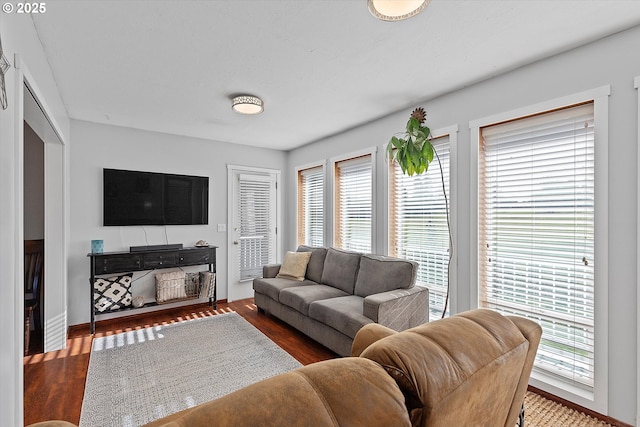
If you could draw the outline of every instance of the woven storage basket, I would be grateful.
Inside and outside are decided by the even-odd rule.
[[[195,272],[193,273],[186,273],[185,278],[185,292],[187,297],[192,298],[199,298],[201,284],[200,277],[200,272]]]
[[[188,298],[185,289],[185,271],[174,271],[176,272],[160,273],[156,274],[155,278],[156,280],[156,302],[160,304],[174,300]]]

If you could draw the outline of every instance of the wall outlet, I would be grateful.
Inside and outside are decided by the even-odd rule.
[[[217,224],[217,231],[220,232],[226,232],[226,224]]]

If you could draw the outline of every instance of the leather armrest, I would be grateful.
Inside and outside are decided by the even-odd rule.
[[[351,356],[355,357],[359,357],[362,352],[370,345],[377,341],[386,337],[397,333],[395,330],[376,323],[372,323],[364,326],[358,331],[354,339],[352,346]]]
[[[508,418],[510,420],[516,420],[518,416],[520,406],[524,400],[528,386],[528,382],[533,366],[542,333],[542,329],[539,324],[523,317],[513,316],[506,316],[511,322],[515,324],[529,343],[529,347],[524,368],[521,375],[521,379],[514,395],[514,400],[511,407]]]
[[[263,278],[275,278],[279,272],[281,265],[282,264],[268,264],[263,266]]]

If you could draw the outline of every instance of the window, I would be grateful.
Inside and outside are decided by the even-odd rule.
[[[298,171],[298,244],[319,247],[324,245],[324,168],[321,166],[305,169]]]
[[[583,104],[486,127],[480,129],[478,200],[478,261],[479,305],[530,318],[543,325],[543,334],[536,360],[535,369],[580,389],[594,390],[595,321],[595,261],[594,257],[595,227],[595,154],[594,103]]]
[[[335,187],[335,206],[334,245],[339,248],[361,252],[372,252],[372,154],[335,162],[335,175],[334,179]]]
[[[406,176],[396,162],[390,162],[389,221],[389,255],[416,261],[419,265],[416,281],[418,285],[429,287],[429,297],[430,319],[435,320],[441,317],[447,295],[450,240],[447,219],[447,206],[443,190],[443,179],[448,198],[450,196],[449,187],[450,142],[448,136],[433,139],[432,143],[439,156],[442,167],[442,175],[436,158],[430,166],[428,172],[420,175]]]

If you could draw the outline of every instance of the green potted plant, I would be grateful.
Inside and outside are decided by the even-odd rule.
[[[426,120],[426,111],[421,107],[417,107],[412,112],[406,125],[405,132],[392,136],[387,145],[387,156],[390,161],[394,161],[398,163],[403,173],[410,176],[424,174],[428,169],[430,164],[433,160],[434,156],[440,161],[439,157],[431,142],[431,132],[429,127],[424,124]],[[440,175],[443,186],[442,189],[444,197],[447,222],[447,226],[449,234],[449,259],[447,275],[447,290],[442,313],[442,319],[446,314],[449,297],[449,270],[454,249],[449,221],[449,213],[448,200],[445,187],[442,167],[440,164]]]
[[[406,125],[406,130],[398,136],[394,135],[387,145],[387,155],[390,160],[398,163],[403,173],[411,176],[415,174],[421,174],[426,172],[434,157],[434,148],[431,142],[431,133],[430,128],[425,125],[426,115],[425,110],[421,107],[417,107],[411,114],[409,120]]]

